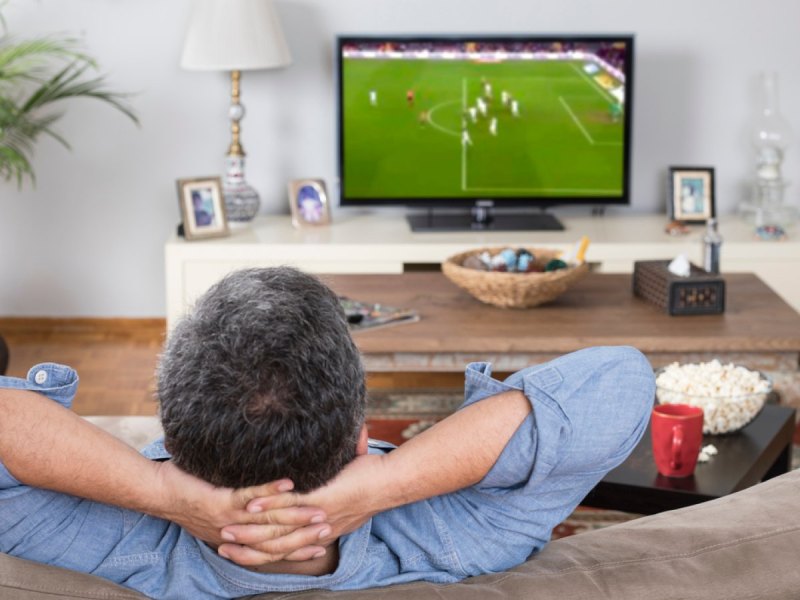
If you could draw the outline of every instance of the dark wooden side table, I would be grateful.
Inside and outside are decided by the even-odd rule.
[[[583,501],[583,505],[643,514],[650,514],[684,507],[727,495],[751,486],[761,481],[787,472],[790,468],[793,432],[795,428],[795,409],[767,404],[751,423],[737,433],[704,437],[704,445],[713,444],[720,452],[708,462],[698,464],[693,476],[685,478],[668,478],[659,474],[654,463],[649,429],[628,459],[607,475]]]

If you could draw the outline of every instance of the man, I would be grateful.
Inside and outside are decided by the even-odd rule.
[[[430,121],[430,115],[429,111],[425,110],[419,113],[418,118],[418,123],[421,128],[425,128]]]
[[[472,141],[467,127],[462,127],[461,142],[462,146],[466,147],[468,146],[472,146]]]
[[[623,113],[623,104],[619,101],[613,101],[609,106],[610,116],[610,120],[615,123],[620,121],[622,117]]]
[[[482,98],[478,97],[476,100],[476,103],[478,111],[482,117],[488,117],[488,109],[486,101]]]
[[[384,443],[368,443],[364,423],[364,374],[337,297],[316,279],[289,268],[240,270],[217,283],[198,302],[193,313],[173,330],[159,368],[158,388],[165,439],[146,450],[151,459],[167,460],[156,467],[105,437],[56,404],[69,405],[78,384],[73,370],[53,364],[33,368],[26,379],[0,378],[0,428],[0,551],[105,577],[156,598],[229,598],[269,591],[364,588],[420,580],[444,583],[517,565],[546,544],[555,525],[562,521],[605,473],[626,458],[644,431],[654,392],[653,372],[643,355],[631,348],[590,348],[520,372],[502,382],[492,378],[489,364],[475,363],[466,368],[465,404],[453,415],[392,452]],[[262,563],[263,574],[232,564],[180,527],[157,518],[44,489],[49,488],[170,517],[203,532],[171,499],[180,487],[197,485],[174,465],[215,485],[241,487],[278,479],[273,485],[240,493],[239,506],[256,496],[289,489],[288,476],[307,501],[334,507],[327,521],[292,533],[297,538],[266,558],[254,550],[237,553],[239,563]],[[278,509],[273,515],[283,522],[307,523],[315,509]],[[227,527],[228,539],[247,543],[253,528]],[[274,561],[282,557],[310,559],[299,562]],[[230,523],[245,520],[232,509]]]
[[[492,85],[488,80],[482,79],[483,94],[487,101],[491,101],[492,97]]]

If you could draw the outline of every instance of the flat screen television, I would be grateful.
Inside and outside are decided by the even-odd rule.
[[[482,228],[517,229],[563,228],[545,208],[557,205],[591,204],[596,206],[629,204],[634,37],[630,35],[601,35],[427,36],[339,36],[337,40],[339,178],[342,206],[397,205],[428,209],[409,216],[413,228],[435,230]],[[494,207],[537,207],[543,211],[500,212],[491,214]],[[460,207],[461,213],[439,210]]]

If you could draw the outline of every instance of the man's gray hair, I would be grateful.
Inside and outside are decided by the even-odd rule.
[[[166,445],[178,467],[218,486],[243,487],[287,477],[292,479],[298,492],[313,489],[329,481],[353,458],[365,411],[365,387],[363,367],[337,296],[316,278],[289,267],[240,270],[226,276],[199,299],[193,312],[177,325],[169,338],[158,369],[158,392]]]

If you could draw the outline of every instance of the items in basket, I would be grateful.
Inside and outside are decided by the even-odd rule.
[[[588,240],[584,238],[568,253],[545,248],[528,248],[517,250],[510,248],[479,248],[449,257],[442,265],[442,272],[454,283],[482,302],[505,308],[528,308],[551,301],[564,292],[575,281],[588,272],[588,266],[583,260]]]
[[[488,250],[467,256],[462,263],[462,267],[483,271],[517,273],[537,273],[554,271],[567,268],[572,264],[582,264],[589,241],[584,235],[572,251],[562,258],[542,255],[535,255],[527,249],[523,248],[514,249],[510,248],[504,248],[494,254]]]

